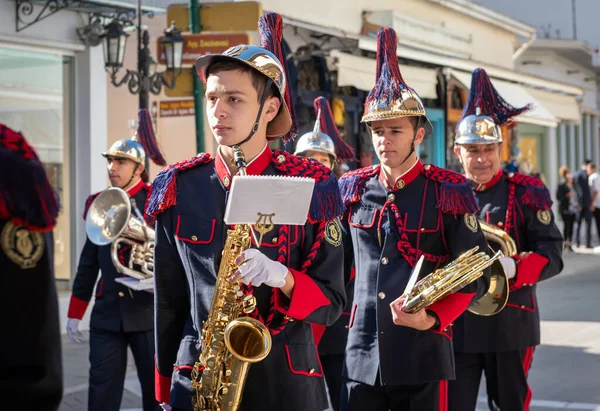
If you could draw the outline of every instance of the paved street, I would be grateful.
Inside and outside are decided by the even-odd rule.
[[[89,343],[77,344],[70,341],[67,337],[65,327],[70,293],[60,293],[61,326],[62,334],[63,359],[65,382],[65,388],[61,405],[60,411],[87,411],[88,376],[89,366]],[[142,411],[141,391],[135,370],[132,355],[129,351],[129,360],[125,385],[121,407],[121,411]],[[81,328],[89,340],[89,320],[91,309],[91,304],[81,322]]]
[[[600,249],[596,249],[594,254],[589,250],[565,254],[566,267],[561,275],[539,285],[539,302],[542,314],[542,344],[535,353],[530,379],[533,395],[531,411],[577,410],[591,410],[600,411],[600,313],[599,303],[600,287]],[[65,369],[65,393],[61,411],[85,411],[87,402],[88,344],[73,344],[63,334],[63,358]],[[141,410],[141,401],[134,366],[130,362],[121,410]],[[69,293],[61,293],[62,320],[66,318]],[[485,393],[482,389],[478,411],[485,411]],[[87,328],[89,308],[82,325]]]
[[[530,374],[530,383],[533,394],[531,411],[576,410],[589,410],[600,411],[600,318],[600,309],[598,305],[600,290],[600,254],[592,254],[590,250],[581,250],[581,254],[567,253],[564,256],[566,264],[562,274],[538,285],[538,296],[542,321],[542,345],[536,349]],[[487,410],[485,392],[481,390],[479,411]],[[593,252],[600,253],[598,248]]]

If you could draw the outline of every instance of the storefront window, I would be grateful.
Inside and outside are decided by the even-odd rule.
[[[70,125],[69,113],[72,72],[72,59],[63,55],[0,46],[0,122],[22,133],[37,152],[46,169],[50,181],[60,197],[61,210],[54,233],[55,275],[57,279],[69,280],[71,275],[70,240],[71,219],[69,194],[70,163],[69,159]]]

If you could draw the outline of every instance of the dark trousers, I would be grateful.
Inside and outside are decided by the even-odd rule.
[[[344,383],[342,376],[342,371],[344,358],[344,354],[340,354],[338,355],[328,355],[320,356],[320,360],[326,381],[332,407],[334,411],[340,411],[340,402],[342,390],[342,387]]]
[[[566,243],[572,244],[573,230],[574,225],[576,216],[575,214],[565,213],[561,213],[563,221],[563,235]],[[596,220],[597,224],[600,224],[600,214],[597,215]],[[600,209],[595,209],[598,210],[600,213]],[[600,229],[598,232],[600,233]]]
[[[122,398],[127,364],[127,349],[130,345],[133,354],[142,391],[143,411],[153,411],[160,410],[154,394],[154,340],[153,331],[137,332],[128,333],[123,331],[115,332],[97,329],[90,329],[90,369],[88,407],[89,411],[119,411]]]
[[[597,231],[600,240],[600,208],[595,208],[593,214],[595,220]]]
[[[383,386],[377,384],[373,386],[353,381],[347,380],[343,386],[341,410],[346,411],[364,411],[364,410],[375,411],[447,411],[448,404],[447,399],[448,381],[441,381],[414,385],[394,386],[387,385]]]
[[[455,353],[456,380],[449,381],[449,411],[475,411],[482,372],[485,372],[489,409],[493,411],[529,411],[529,406],[532,394],[527,382],[527,377],[531,364],[535,347],[530,347],[524,350],[493,353],[469,354]]]
[[[586,245],[591,248],[591,230],[592,214],[589,208],[583,208],[577,217],[577,228],[576,235],[577,245],[580,246],[581,244],[580,240],[580,236],[582,225],[584,219],[586,223]]]

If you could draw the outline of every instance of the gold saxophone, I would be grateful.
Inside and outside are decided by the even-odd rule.
[[[486,293],[478,300],[471,305],[468,309],[472,313],[483,316],[488,316],[496,314],[504,308],[508,300],[509,294],[509,288],[508,279],[501,264],[497,261],[491,267],[490,285]],[[515,241],[503,230],[493,225],[479,221],[481,228],[488,242],[492,242],[498,244],[504,256],[511,257],[517,253],[517,249]]]
[[[269,331],[260,321],[249,317],[240,317],[240,314],[250,314],[256,307],[255,296],[244,296],[239,282],[231,283],[229,278],[238,268],[234,260],[251,245],[251,227],[247,225],[236,225],[234,229],[228,230],[210,310],[201,332],[201,353],[193,368],[191,386],[195,393],[192,401],[194,411],[236,411],[240,405],[245,382],[250,364],[263,360],[270,352],[272,343]],[[238,145],[234,147],[235,162],[239,169],[239,175],[245,175],[245,158]]]

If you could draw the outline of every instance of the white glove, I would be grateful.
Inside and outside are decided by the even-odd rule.
[[[167,411],[171,411],[171,406],[169,404],[165,403],[160,403],[160,405],[162,409],[162,410]]]
[[[508,279],[512,279],[515,277],[516,273],[516,264],[514,259],[510,257],[502,257],[498,260],[501,264]]]
[[[85,341],[85,338],[81,331],[78,330],[80,319],[68,318],[66,327],[67,331],[68,338],[72,341],[77,343],[81,343]]]
[[[237,276],[241,282],[257,287],[264,284],[274,288],[282,288],[286,283],[285,278],[288,273],[288,268],[280,263],[270,259],[258,250],[254,249],[248,249],[235,261],[242,264],[238,268],[238,272]]]

